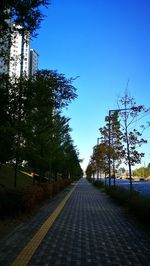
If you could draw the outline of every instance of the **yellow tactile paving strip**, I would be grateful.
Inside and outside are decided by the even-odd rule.
[[[66,203],[70,197],[74,190],[77,184],[73,187],[73,188],[67,195],[63,200],[53,212],[47,219],[43,224],[41,227],[33,237],[23,249],[19,254],[11,265],[14,266],[23,266],[27,265],[38,247],[46,235],[48,231],[51,227],[54,222],[64,207]]]

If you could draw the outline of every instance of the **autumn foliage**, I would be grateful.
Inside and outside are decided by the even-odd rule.
[[[27,213],[33,211],[34,208],[42,202],[47,199],[51,199],[53,197],[59,192],[72,183],[70,179],[61,179],[63,180],[53,181],[55,182],[46,183],[39,185],[37,185],[29,186],[22,190],[6,189],[1,189],[0,194],[0,214],[1,218],[4,217],[16,216],[23,213]]]

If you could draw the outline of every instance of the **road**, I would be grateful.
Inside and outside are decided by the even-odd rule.
[[[144,195],[149,195],[150,197],[150,182],[146,181],[133,181],[133,187],[135,190],[140,192],[140,193]],[[130,185],[130,181],[126,179],[116,179],[116,185],[118,185],[128,189]],[[111,184],[115,183],[114,182],[113,178],[112,180],[111,178]],[[108,183],[108,179],[107,177],[107,181]]]

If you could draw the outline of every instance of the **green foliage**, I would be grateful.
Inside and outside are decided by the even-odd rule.
[[[14,131],[13,133],[12,121],[10,113],[10,102],[9,91],[11,90],[12,86],[8,76],[6,75],[0,75],[0,120],[0,165],[11,159],[12,159],[13,153]]]
[[[148,167],[141,167],[133,171],[133,176],[136,176],[141,178],[145,178],[150,177],[150,168]]]
[[[8,0],[10,1],[4,0],[2,2],[1,0],[0,17],[0,23],[1,27],[0,28],[0,32],[2,32],[7,33],[5,32],[9,29],[9,25],[7,22],[12,18],[16,25],[22,25],[22,26],[25,30],[30,32],[32,34],[34,33],[36,29],[40,26],[41,21],[44,17],[41,11],[41,7],[43,6],[47,7],[50,1],[46,0],[39,0],[29,1],[31,0],[22,1]]]
[[[124,167],[120,167],[119,170],[121,173],[125,173],[126,169]]]
[[[66,177],[70,176],[75,178],[80,175],[82,175],[82,170],[80,166],[80,162],[77,151],[70,136],[69,119],[61,115],[61,110],[68,105],[71,101],[77,97],[75,92],[76,90],[72,84],[73,79],[66,79],[64,75],[50,70],[43,70],[38,72],[35,76],[28,79],[24,77],[12,79],[5,75],[1,75],[0,91],[1,101],[1,112],[3,115],[1,119],[0,136],[2,135],[0,142],[0,151],[5,150],[0,153],[0,164],[8,162],[13,163],[15,171],[14,180],[15,187],[17,183],[17,170],[22,161],[25,160],[28,166],[33,169],[34,172],[38,172],[40,182],[46,171],[50,171],[50,176],[57,177],[57,174],[61,174],[61,176]]]
[[[63,74],[59,74],[55,71],[46,70],[42,70],[37,73],[35,77],[31,78],[29,81],[28,87],[30,88],[30,96],[29,100],[28,105],[32,109],[28,113],[27,120],[27,124],[28,128],[26,138],[26,145],[25,149],[26,159],[29,163],[30,166],[36,169],[39,169],[40,173],[50,169],[50,171],[57,175],[57,172],[62,174],[62,169],[61,162],[64,157],[63,147],[66,134],[69,134],[70,129],[68,123],[69,119],[65,118],[60,115],[60,109],[68,105],[68,103],[76,97],[75,90],[76,90],[71,84],[73,79],[66,79]],[[67,168],[65,164],[64,169]]]
[[[82,170],[80,166],[79,154],[70,137],[69,119],[61,115],[62,109],[67,106],[73,100],[77,97],[76,93],[76,89],[72,84],[73,78],[67,79],[64,75],[52,70],[43,70],[28,79],[22,73],[20,78],[15,77],[11,78],[5,75],[0,75],[0,110],[2,115],[0,119],[0,164],[11,163],[14,167],[15,171],[14,178],[14,185],[16,188],[17,182],[17,178],[18,168],[24,159],[27,163],[27,166],[39,174],[39,182],[40,182],[47,171],[50,176],[56,179],[58,175],[65,177],[71,177],[75,179],[82,175]],[[23,1],[17,1],[11,0],[9,1],[2,1],[0,11],[0,55],[8,64],[11,59],[9,56],[9,50],[13,42],[12,37],[12,33],[20,33],[23,39],[22,44],[22,51],[27,38],[28,34],[33,37],[43,18],[42,7],[46,7],[51,3],[47,0]],[[23,51],[20,59],[22,67],[23,56]],[[3,42],[6,44],[4,48]]]

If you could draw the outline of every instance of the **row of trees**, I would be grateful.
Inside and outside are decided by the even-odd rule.
[[[148,179],[146,178],[150,179],[150,165],[149,163],[147,167],[144,166],[139,168],[138,168],[134,170],[133,171],[133,175],[134,177],[138,177],[144,179]]]
[[[39,71],[36,75],[29,78],[25,77],[22,69],[20,78],[14,77],[11,78],[6,75],[0,75],[0,161],[0,165],[10,163],[14,165],[15,172],[14,179],[14,186],[16,186],[17,168],[24,160],[27,166],[31,168],[33,172],[38,172],[41,180],[42,176],[48,172],[51,177],[55,178],[59,175],[67,177],[77,177],[82,174],[82,170],[80,166],[79,154],[77,149],[74,145],[70,135],[69,118],[62,115],[62,109],[68,105],[73,100],[77,97],[76,90],[72,84],[73,79],[66,79],[64,75],[60,74],[56,71],[46,70]],[[39,27],[44,17],[42,12],[44,7],[48,7],[50,0],[35,0],[17,1],[11,0],[9,1],[2,1],[0,5],[0,59],[8,64],[10,60],[14,60],[10,55],[9,51],[13,41],[11,37],[14,30],[19,32],[22,35],[21,66],[23,62],[24,42],[29,38],[25,38],[29,35],[32,37],[36,37],[36,31]]]
[[[126,91],[123,97],[119,99],[118,104],[118,109],[108,111],[110,115],[105,117],[105,126],[100,129],[100,138],[101,142],[94,147],[92,156],[86,171],[87,176],[95,175],[96,171],[98,175],[100,171],[105,174],[105,176],[109,175],[109,186],[111,181],[111,177],[114,177],[114,184],[115,182],[115,175],[120,164],[123,163],[127,164],[129,168],[130,186],[131,191],[132,189],[132,177],[131,166],[141,162],[141,158],[144,156],[144,152],[139,152],[138,147],[147,142],[148,141],[142,138],[143,129],[144,131],[148,125],[149,127],[149,121],[144,125],[138,125],[138,129],[135,128],[135,126],[139,120],[141,120],[150,110],[141,105],[137,106],[134,99],[130,97],[127,91]]]
[[[73,79],[66,79],[63,74],[58,74],[57,71],[45,70],[41,70],[36,75],[29,78],[22,76],[19,78],[11,78],[6,75],[1,75],[0,78],[0,140],[0,164],[11,163],[15,166],[15,175],[14,184],[16,187],[16,176],[18,167],[24,160],[27,166],[31,168],[33,172],[39,172],[40,180],[47,171],[55,179],[60,173],[62,177],[77,177],[81,175],[82,171],[80,165],[79,155],[77,150],[70,135],[69,118],[62,115],[61,110],[65,107],[73,100],[77,97],[75,87],[72,85]]]

